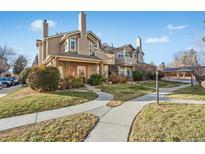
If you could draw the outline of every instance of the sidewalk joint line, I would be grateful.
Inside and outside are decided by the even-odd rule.
[[[115,123],[105,122],[99,121],[98,123],[106,124],[113,125],[123,126],[130,127],[129,125],[121,124]]]

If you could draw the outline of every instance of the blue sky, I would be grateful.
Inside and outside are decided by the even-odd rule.
[[[139,36],[142,38],[143,51],[145,52],[145,60],[148,64],[153,61],[155,64],[159,64],[164,61],[166,63],[171,61],[175,53],[187,49],[195,47],[200,38],[204,34],[205,30],[203,22],[205,19],[205,12],[86,12],[87,16],[87,30],[91,30],[100,37],[103,42],[112,43],[116,46],[120,46],[129,43],[133,44],[135,46],[136,37]],[[1,21],[0,28],[0,44],[11,46],[16,49],[17,54],[22,54],[28,57],[31,62],[36,54],[35,40],[41,38],[41,33],[39,25],[39,20],[46,19],[51,23],[51,27],[49,29],[49,34],[54,34],[58,32],[65,32],[75,30],[78,28],[78,12],[0,12],[0,17]]]

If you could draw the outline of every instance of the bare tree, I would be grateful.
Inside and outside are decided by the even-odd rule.
[[[24,55],[19,55],[15,62],[14,61],[13,72],[15,74],[20,74],[27,65],[28,61],[27,61],[26,57],[22,56]]]
[[[7,71],[13,66],[14,60],[14,56],[16,55],[14,49],[10,47],[3,45],[5,46],[1,46],[0,44],[0,74],[1,74]]]
[[[187,51],[179,52],[176,54],[175,53],[173,64],[174,67],[181,67],[194,66],[198,65],[198,60],[197,51],[193,50],[195,49],[191,49]]]

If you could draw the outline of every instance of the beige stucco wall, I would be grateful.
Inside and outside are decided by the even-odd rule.
[[[63,78],[67,76],[72,76],[77,77],[77,67],[80,66],[85,66],[86,70],[86,79],[89,79],[92,74],[100,73],[99,72],[99,64],[92,64],[77,62],[61,61],[59,61],[58,64],[58,68],[61,74],[62,79]]]
[[[97,74],[95,73],[99,74],[99,64],[89,64],[87,68],[88,70],[88,77],[89,79],[92,74]]]
[[[113,54],[109,54],[102,51],[97,51],[95,52],[95,56],[96,56],[101,59],[102,59],[105,64],[114,64],[115,62],[115,55]]]
[[[47,48],[48,46],[47,50],[47,54],[55,54],[60,52],[61,50],[61,46],[59,42],[60,42],[61,37],[54,37],[56,38],[51,38],[47,40]]]

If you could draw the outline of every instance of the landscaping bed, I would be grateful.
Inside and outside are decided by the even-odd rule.
[[[96,94],[90,91],[84,92],[70,91],[72,90],[41,93],[37,92],[27,87],[25,88],[20,88],[16,91],[4,97],[0,98],[0,118],[2,118],[20,115],[36,112],[47,110],[55,109],[79,104],[90,101],[98,97],[97,96]]]
[[[131,84],[115,84],[113,85],[102,85],[101,87],[102,91],[104,91],[110,93],[114,96],[114,99],[110,102],[107,105],[107,106],[112,107],[118,106],[129,100],[136,98],[151,92],[154,90],[146,87],[145,87],[137,85]]]
[[[78,142],[83,141],[95,125],[98,119],[97,117],[89,113],[77,113],[79,114],[75,114],[68,116],[56,119],[46,121],[35,124],[29,125],[0,132],[0,141],[8,141],[23,142],[27,141],[28,142],[60,142]]]
[[[159,142],[163,141],[170,142],[174,141],[179,142],[179,141],[190,142],[198,141],[203,142],[205,141],[205,105],[187,104],[176,104],[166,103],[162,103],[158,106],[155,104],[150,104],[145,106],[136,118],[133,123],[129,137],[129,141],[152,142]]]
[[[182,99],[197,100],[204,100],[205,102],[205,89],[199,85],[194,85],[193,87],[189,86],[191,87],[187,87],[185,88],[179,89],[173,92],[172,94],[168,95],[169,98]]]

